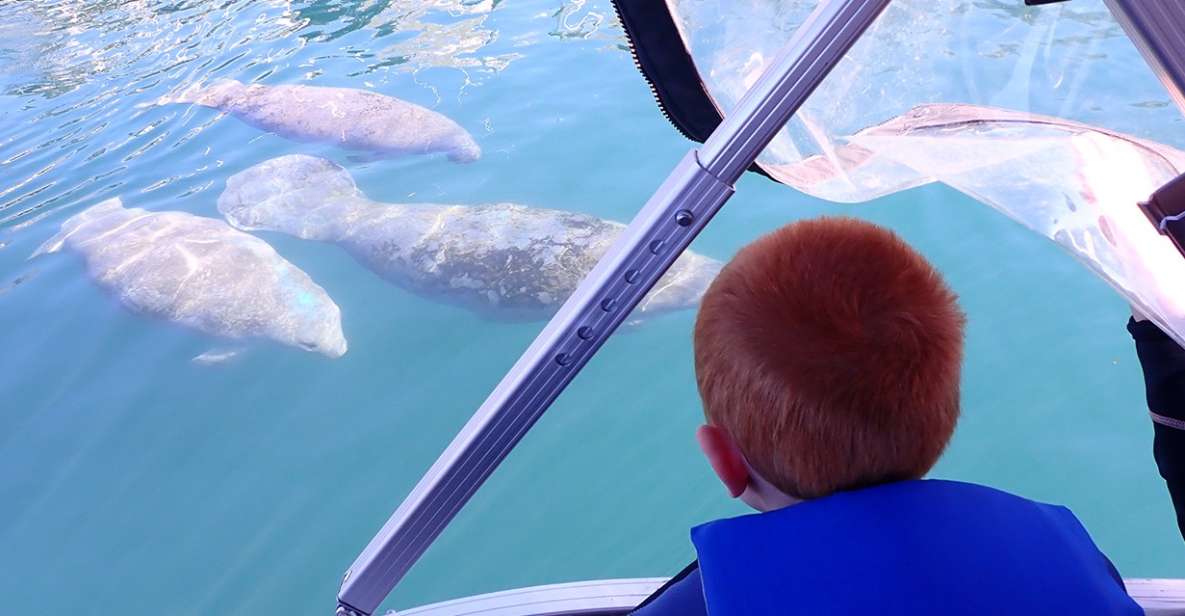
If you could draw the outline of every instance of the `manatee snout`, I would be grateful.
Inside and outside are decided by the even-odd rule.
[[[348,346],[342,329],[341,310],[333,301],[325,290],[308,280],[306,284],[297,284],[287,288],[287,313],[292,316],[284,325],[283,339],[292,346],[324,355],[330,358],[338,358],[346,353]]]
[[[319,353],[331,358],[338,358],[344,355],[348,349],[348,345],[341,328],[340,318],[335,319],[328,319],[306,326],[296,333],[294,340],[295,345],[305,350]]]
[[[258,228],[259,224],[258,215],[248,205],[246,201],[228,190],[223,192],[217,202],[217,209],[233,227],[243,230],[252,230]]]
[[[301,339],[297,341],[298,346],[305,350],[322,354],[330,358],[338,358],[344,355],[348,349],[345,339],[344,337],[334,340],[318,341]]]

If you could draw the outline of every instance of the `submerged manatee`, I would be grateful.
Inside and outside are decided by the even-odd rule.
[[[331,161],[313,156],[289,155],[263,162],[231,177],[218,201],[219,211],[238,229],[279,231],[303,238],[337,243],[367,267],[393,283],[416,292],[449,299],[474,308],[494,308],[501,314],[540,317],[557,309],[625,227],[621,224],[578,213],[532,208],[506,203],[471,206],[423,204],[406,205],[374,202],[361,193],[346,170]],[[636,309],[637,314],[694,306],[721,267],[718,261],[685,251]]]
[[[470,134],[457,123],[441,114],[415,104],[377,93],[356,89],[299,85],[247,85],[234,80],[219,80],[206,87],[194,86],[175,97],[165,97],[157,103],[193,103],[228,113],[253,126],[293,140],[330,143],[347,149],[362,150],[382,156],[410,154],[446,153],[454,162],[470,162],[479,159],[481,150]]]
[[[119,199],[109,199],[78,214],[64,222],[60,231],[32,254],[55,253],[65,246],[83,255],[93,278],[135,312],[161,317],[210,334],[234,338],[258,336],[339,358],[348,348],[341,329],[340,310],[321,287],[258,238],[233,229],[221,221],[180,212],[152,212],[123,206]]]

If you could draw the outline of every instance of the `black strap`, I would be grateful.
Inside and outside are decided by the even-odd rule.
[[[614,0],[614,5],[627,36],[634,59],[641,73],[650,86],[662,112],[685,137],[702,143],[723,120],[708,95],[666,3],[660,0]]]
[[[1128,324],[1128,329],[1136,343],[1137,352],[1144,375],[1148,408],[1152,414],[1154,433],[1153,453],[1159,471],[1166,484],[1175,509],[1179,529],[1185,537],[1185,428],[1185,378],[1185,351],[1171,338],[1150,321],[1137,322],[1131,319]]]
[[[648,597],[631,612],[636,611],[650,604],[656,600],[671,587],[683,580],[689,575],[698,569],[698,560],[695,560],[661,586]]]
[[[631,53],[640,72],[652,90],[661,112],[684,137],[702,144],[724,119],[708,93],[691,54],[683,40],[667,2],[660,0],[612,0],[627,37]],[[756,162],[747,169],[778,182]]]

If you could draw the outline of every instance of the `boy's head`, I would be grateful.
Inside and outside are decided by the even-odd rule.
[[[700,442],[713,466],[732,493],[760,509],[775,508],[778,493],[800,500],[891,481],[919,478],[935,464],[952,434],[958,417],[964,317],[954,295],[931,264],[890,231],[856,219],[822,218],[790,224],[747,245],[723,270],[705,294],[695,328],[695,368],[708,425],[700,429]]]

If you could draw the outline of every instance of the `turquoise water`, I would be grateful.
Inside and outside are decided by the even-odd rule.
[[[657,112],[604,2],[509,0],[502,2],[239,2],[7,2],[0,4],[0,506],[0,594],[4,613],[141,614],[329,614],[344,570],[543,324],[493,319],[388,285],[336,247],[269,233],[258,234],[323,286],[341,307],[350,352],[336,360],[265,342],[236,345],[129,312],[89,280],[82,259],[69,253],[26,260],[69,214],[115,195],[130,206],[216,216],[215,201],[229,174],[292,151],[327,156],[348,167],[364,191],[377,200],[470,204],[507,200],[626,221],[689,147]],[[856,207],[815,201],[754,175],[693,248],[723,260],[756,235],[796,219],[827,213],[857,215],[895,228],[944,270],[970,317],[962,424],[935,476],[978,481],[1073,508],[1126,576],[1181,576],[1185,555],[1150,454],[1151,433],[1122,300],[1054,246],[949,188],[929,186]],[[691,310],[662,315],[612,339],[385,603],[391,609],[509,587],[580,579],[671,574],[690,559],[689,525],[738,512],[698,456],[692,433],[700,418],[690,361]],[[367,88],[431,107],[468,128],[485,151],[482,160],[462,167],[435,156],[360,163],[333,148],[293,143],[202,108],[139,106],[202,77]],[[227,362],[209,366],[190,361],[204,351],[243,348]]]

